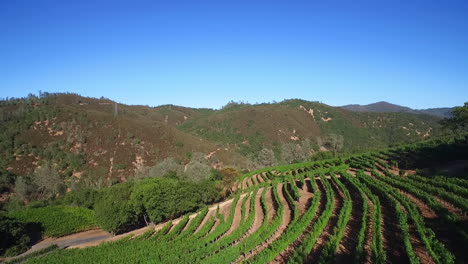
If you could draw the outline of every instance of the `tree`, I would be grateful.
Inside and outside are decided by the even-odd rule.
[[[307,149],[304,147],[308,147],[309,144],[303,144],[303,142],[299,143],[289,143],[283,144],[281,150],[282,160],[286,163],[290,164],[292,163],[301,162],[307,159],[311,153],[311,149]]]
[[[257,162],[263,167],[270,167],[275,165],[276,163],[276,159],[275,154],[273,150],[267,148],[263,148],[260,152],[257,158]]]
[[[200,182],[208,179],[210,175],[211,169],[211,168],[208,164],[197,161],[192,161],[188,164],[187,165],[186,170],[184,174],[187,179],[197,182]]]
[[[34,190],[35,189],[29,178],[22,176],[18,176],[15,181],[15,191],[18,196],[23,200],[26,200],[29,196]]]
[[[344,137],[341,135],[333,134],[329,134],[324,137],[321,137],[317,138],[317,139],[319,146],[323,147],[333,152],[334,157],[336,157],[337,152],[341,151],[343,147],[344,143]]]
[[[140,223],[140,215],[136,213],[130,199],[134,185],[130,182],[124,182],[104,189],[95,205],[95,215],[97,224],[107,231],[116,234],[130,230]]]
[[[452,117],[447,119],[442,120],[441,123],[443,127],[454,131],[466,132],[468,129],[468,102],[464,102],[464,106],[457,107],[456,106],[452,112]]]
[[[230,193],[232,192],[232,188],[236,185],[235,184],[241,175],[236,169],[232,168],[222,168],[220,172],[222,176],[222,184],[229,194]]]
[[[24,252],[27,250],[31,239],[28,234],[27,225],[16,220],[12,218],[0,214],[0,237],[2,238],[0,241],[0,256],[14,256]]]
[[[33,182],[38,186],[37,191],[39,195],[39,198],[51,198],[57,195],[57,194],[61,194],[65,192],[66,188],[64,184],[62,179],[56,169],[47,161],[43,166],[37,168],[34,172],[34,177]]]
[[[183,171],[183,166],[176,162],[175,159],[171,158],[167,158],[162,161],[158,163],[154,166],[149,169],[147,175],[140,175],[141,178],[141,176],[154,177],[163,177],[169,175],[174,175],[174,174],[179,176],[182,175]]]

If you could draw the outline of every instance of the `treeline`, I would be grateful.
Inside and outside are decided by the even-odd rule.
[[[440,164],[444,164],[450,161],[468,159],[468,133],[456,136],[444,137],[401,146],[402,147],[392,148],[387,151],[382,152],[387,155],[402,169],[419,168],[434,167]]]
[[[140,181],[121,183],[102,190],[94,206],[97,224],[107,231],[116,234],[131,230],[149,224],[156,224],[169,219],[173,219],[185,213],[197,210],[207,204],[212,203],[221,199],[219,192],[216,188],[215,183],[211,181],[197,182],[183,182],[177,179],[165,178],[148,178]]]
[[[45,235],[49,236],[64,235],[89,228],[96,224],[110,233],[117,234],[148,225],[155,224],[176,218],[186,213],[195,211],[207,205],[218,201],[223,198],[221,194],[222,190],[217,181],[209,180],[198,182],[189,182],[167,177],[149,178],[127,182],[103,188],[99,190],[91,189],[80,189],[69,192],[59,198],[50,197],[46,200],[31,202],[26,207],[13,209],[9,211],[0,212],[0,256],[11,256],[19,254],[27,250],[38,235]]]

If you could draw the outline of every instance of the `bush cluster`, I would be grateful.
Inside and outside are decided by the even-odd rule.
[[[220,199],[220,195],[213,182],[207,181],[198,183],[194,182],[183,182],[177,179],[165,178],[148,178],[140,181],[123,183],[104,189],[95,205],[96,218],[97,224],[105,230],[115,234],[121,233],[146,224],[153,223],[157,223],[177,217],[187,212],[194,211],[200,208],[206,204],[214,202]]]

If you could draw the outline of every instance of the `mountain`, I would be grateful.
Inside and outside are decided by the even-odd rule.
[[[439,117],[429,115],[397,112],[386,113],[376,112],[356,112],[315,102],[300,100],[288,100],[278,103],[252,105],[231,103],[219,110],[199,109],[170,105],[155,107],[119,104],[105,98],[88,98],[73,94],[43,94],[39,97],[31,96],[27,98],[0,101],[0,164],[1,188],[8,189],[14,182],[15,176],[32,175],[35,169],[47,162],[56,168],[65,181],[83,184],[108,184],[127,180],[140,171],[151,167],[167,158],[172,158],[187,169],[187,165],[195,159],[202,160],[213,167],[234,167],[240,169],[249,169],[274,164],[289,163],[305,159],[314,152],[328,150],[351,152],[416,141],[440,134]]]
[[[451,117],[451,112],[454,108],[439,108],[423,109],[417,110],[402,106],[382,101],[376,103],[365,105],[353,104],[342,106],[340,107],[349,111],[358,112],[400,112],[418,114],[424,114],[431,115],[443,118]]]

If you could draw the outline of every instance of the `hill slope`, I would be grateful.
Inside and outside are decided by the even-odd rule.
[[[107,99],[86,98],[73,94],[48,94],[39,98],[34,97],[4,101],[0,103],[1,152],[2,192],[12,184],[17,175],[31,175],[35,169],[46,161],[52,163],[66,182],[88,182],[85,184],[103,184],[127,180],[140,170],[152,166],[170,156],[183,165],[189,163],[193,154],[199,152],[210,165],[218,167],[232,166],[244,169],[250,169],[260,166],[288,163],[305,159],[314,151],[335,149],[349,152],[420,140],[439,133],[439,118],[427,115],[417,115],[409,113],[391,113],[353,112],[319,103],[300,100],[288,100],[280,103],[255,105],[231,104],[220,110],[189,108],[169,105],[154,107],[117,104]],[[342,141],[331,142],[330,135],[342,136]]]
[[[431,115],[443,118],[451,117],[451,112],[454,108],[439,108],[423,109],[417,110],[402,106],[382,101],[376,103],[365,105],[352,104],[350,105],[341,106],[341,108],[351,111],[356,112],[400,112],[418,114],[424,114]]]

